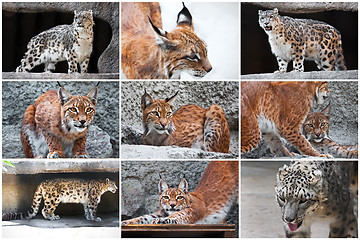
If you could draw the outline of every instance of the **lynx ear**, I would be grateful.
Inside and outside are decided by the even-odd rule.
[[[189,26],[193,31],[193,26],[192,17],[189,11],[186,7],[184,3],[183,4],[183,9],[178,13],[177,20],[177,26],[181,26],[179,27],[185,26]]]
[[[175,98],[179,92],[179,89],[174,95],[170,97],[165,99],[166,102],[170,104],[171,102],[172,104],[172,102]]]
[[[274,14],[278,14],[278,9],[276,8],[274,8],[273,11]]]
[[[159,195],[160,195],[169,188],[168,187],[168,186],[165,181],[161,178],[158,184]]]
[[[92,103],[95,105],[97,104],[97,92],[98,86],[100,82],[98,82],[94,88],[87,94],[87,97],[89,97]]]
[[[63,105],[72,97],[63,87],[59,82],[57,82],[59,86],[58,93],[58,98],[61,104],[62,105]]]
[[[155,36],[156,40],[156,44],[162,49],[164,50],[168,50],[175,49],[177,45],[176,43],[167,38],[168,33],[165,31],[155,26],[149,16],[148,17],[149,21],[154,31]]]
[[[146,89],[141,99],[141,107],[142,111],[143,111],[154,102],[153,98],[146,92]]]
[[[285,175],[289,174],[291,170],[290,171],[290,166],[289,168],[286,164],[281,168],[279,168],[277,175],[277,182],[282,182],[285,176]]]
[[[324,114],[324,116],[328,119],[330,119],[331,108],[330,103],[320,112]]]
[[[188,192],[188,183],[184,177],[180,182],[178,188],[179,189],[185,193],[186,195]]]

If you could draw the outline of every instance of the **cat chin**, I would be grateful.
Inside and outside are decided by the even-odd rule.
[[[323,139],[322,138],[320,139],[313,139],[313,141],[317,142],[315,143],[320,143]]]

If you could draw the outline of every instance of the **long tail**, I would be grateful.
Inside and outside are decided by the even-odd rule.
[[[15,213],[6,213],[2,215],[2,220],[5,221],[23,219],[30,219],[35,217],[39,209],[41,201],[42,195],[42,184],[41,184],[38,186],[33,198],[33,203],[29,210],[27,212]]]

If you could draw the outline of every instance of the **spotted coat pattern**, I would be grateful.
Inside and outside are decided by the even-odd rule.
[[[66,60],[68,64],[68,73],[78,73],[78,63],[80,66],[81,73],[87,73],[89,61],[92,50],[93,40],[93,24],[94,26],[92,11],[79,11],[81,12],[74,11],[74,22],[70,25],[60,25],[45,31],[37,35],[31,39],[27,46],[27,51],[21,61],[21,65],[17,67],[16,72],[22,72],[29,71],[38,65],[44,63],[45,67],[45,72],[50,72],[55,70],[55,63]]]
[[[220,152],[227,153],[229,149],[230,139],[229,127],[223,109],[218,105],[212,105],[207,109],[194,105],[188,105],[182,106],[174,112],[171,103],[174,99],[177,93],[170,98],[164,99],[153,99],[149,94],[145,92],[142,98],[143,126],[144,128],[143,139],[143,143],[147,145],[164,146],[169,146],[173,145],[182,147],[195,148],[199,148],[206,151]]]
[[[354,211],[354,195],[350,189],[350,185],[352,181],[357,181],[357,166],[356,162],[318,161],[294,161],[289,166],[285,165],[277,172],[277,181],[275,189],[277,202],[281,209],[282,218],[286,237],[311,237],[311,224],[315,221],[325,221],[330,223],[330,230],[329,237],[357,237],[357,220]]]
[[[317,65],[318,69],[330,71],[339,70],[346,70],[342,49],[341,33],[333,27],[323,22],[309,19],[295,19],[285,16],[280,16],[277,9],[276,9],[263,11],[259,10],[259,24],[269,36],[269,41],[272,51],[277,58],[279,70],[275,72],[286,72],[288,63],[293,60],[293,71],[299,72],[303,72],[304,68],[303,64],[304,60],[313,60]]]
[[[37,188],[34,195],[32,207],[27,212],[19,213],[7,213],[3,214],[2,219],[3,220],[30,219],[35,217],[40,207],[41,199],[43,199],[44,205],[42,212],[43,217],[48,220],[57,220],[61,218],[53,213],[60,203],[79,203],[83,204],[86,219],[92,221],[101,221],[101,218],[97,217],[96,216],[97,207],[101,199],[101,195],[108,191],[115,193],[117,189],[116,183],[107,178],[104,180],[92,180],[88,181],[80,179],[59,179],[47,180],[41,183]]]

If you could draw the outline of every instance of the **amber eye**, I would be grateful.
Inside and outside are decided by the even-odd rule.
[[[176,199],[179,201],[183,200],[185,198],[182,196],[178,196]]]
[[[165,200],[169,200],[171,198],[168,196],[163,196],[162,198]]]
[[[77,108],[73,107],[71,108],[68,109],[68,110],[74,113],[77,113]]]
[[[156,111],[153,111],[152,114],[157,117],[161,116],[160,115],[160,113]]]
[[[93,108],[88,107],[88,108],[85,109],[85,111],[87,114],[93,112]]]
[[[169,117],[173,114],[171,112],[167,112],[166,116]]]
[[[314,125],[312,124],[307,124],[307,127],[312,128],[314,128]]]
[[[323,124],[322,122],[320,126],[322,127],[325,127],[327,123],[323,122]]]

